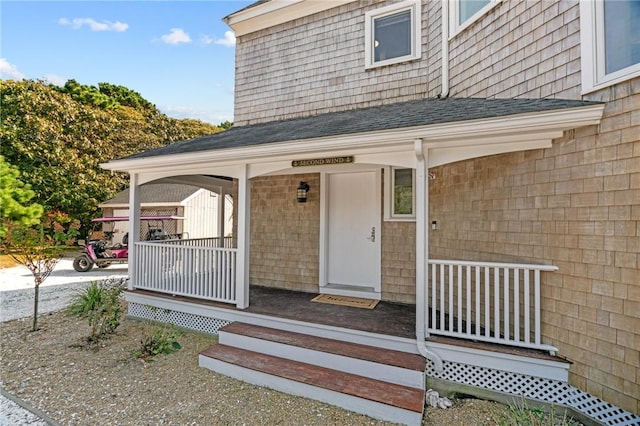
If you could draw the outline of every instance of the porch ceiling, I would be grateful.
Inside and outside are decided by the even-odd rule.
[[[207,164],[218,162],[241,164],[254,164],[324,154],[379,154],[403,151],[413,151],[413,141],[417,138],[423,139],[426,148],[433,149],[434,156],[429,166],[472,157],[510,151],[540,148],[569,129],[599,123],[604,107],[604,103],[573,100],[549,99],[523,99],[432,98],[413,101],[237,127],[215,134],[176,143],[154,150],[147,151],[102,165],[105,169],[127,171],[151,171],[169,167],[175,169],[182,165]]]

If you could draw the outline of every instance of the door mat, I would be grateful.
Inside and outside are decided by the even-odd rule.
[[[359,298],[344,296],[326,294],[322,294],[313,298],[311,302],[316,302],[330,304],[353,307],[368,309],[374,309],[379,302],[378,300]]]

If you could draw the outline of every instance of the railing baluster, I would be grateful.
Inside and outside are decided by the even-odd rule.
[[[481,281],[480,277],[481,277],[481,266],[475,266],[475,275],[476,279],[475,284],[476,295],[475,293],[476,320],[475,325],[476,323],[476,332],[475,334],[478,338],[481,334],[481,320],[480,322],[481,314],[481,300],[480,295]]]
[[[523,302],[524,318],[524,339],[525,343],[529,344],[531,340],[530,331],[530,308],[531,310],[530,301],[530,286],[529,282],[530,278],[530,270],[525,268],[524,273],[524,288],[523,292],[524,298]]]
[[[462,328],[463,313],[462,315],[463,310],[462,303],[462,265],[458,265],[458,285],[457,296],[458,312],[457,331],[462,331],[463,327]]]
[[[448,278],[449,284],[448,289],[449,287],[448,294],[448,313],[449,311],[448,330],[450,331],[454,331],[453,327],[454,323],[454,291],[453,292],[454,286],[454,282],[453,272],[454,270],[453,265],[448,265],[448,273],[449,271]]]
[[[499,339],[501,331],[501,321],[502,319],[500,313],[500,274],[501,268],[495,267],[494,270],[494,338]]]
[[[471,266],[467,265],[465,266],[466,274],[466,295],[467,299],[466,308],[466,333],[471,335],[472,330],[471,325],[472,327],[471,314],[471,302],[472,304],[471,296],[472,292],[471,291]]]
[[[490,267],[484,267],[484,272],[485,294],[484,298],[485,302],[485,310],[484,321],[485,335],[487,338],[491,336],[490,303]]]
[[[541,336],[540,313],[540,270],[535,270],[534,289],[534,314],[535,328],[534,343],[537,345],[541,344]]]
[[[445,331],[445,268],[444,264],[440,266],[440,292],[439,296],[440,302],[440,324],[439,329]]]
[[[436,295],[438,283],[437,282],[437,270],[436,265],[431,265],[431,305],[430,303],[431,309],[431,328],[435,330],[437,323],[437,311],[436,306],[437,306],[436,302],[437,300]]]
[[[509,296],[509,290],[510,286],[509,281],[509,269],[505,267],[504,278],[504,305],[503,309],[504,327],[504,339],[510,340],[510,324],[509,319],[510,315]]]
[[[513,307],[514,311],[513,316],[513,332],[514,336],[513,338],[516,342],[520,341],[520,302],[519,298],[520,294],[520,278],[519,274],[520,270],[519,268],[514,268],[513,291]]]

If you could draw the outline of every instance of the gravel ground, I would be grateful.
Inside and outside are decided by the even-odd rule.
[[[44,313],[56,311],[61,309],[68,305],[73,296],[80,290],[84,289],[91,281],[102,280],[109,278],[119,278],[127,276],[127,265],[116,265],[103,269],[95,268],[91,271],[86,273],[77,273],[72,266],[72,258],[65,258],[60,261],[52,273],[40,287],[39,306],[39,312]],[[29,270],[23,266],[0,269],[0,322],[31,316],[33,312],[33,299],[34,295],[33,282],[33,277]]]
[[[5,390],[44,412],[60,425],[277,425],[378,425],[389,424],[325,404],[241,382],[198,367],[197,353],[216,342],[215,337],[196,333],[183,333],[178,340],[184,348],[172,354],[159,356],[152,362],[141,361],[130,354],[137,348],[141,337],[157,326],[127,318],[111,338],[98,346],[89,346],[85,343],[90,329],[84,320],[68,317],[62,311],[43,315],[40,320],[41,330],[29,333],[30,320],[26,319],[0,323],[0,356],[2,360],[0,372]],[[468,399],[454,401],[454,407],[447,410],[427,408],[424,425],[493,425],[496,413],[504,412],[506,407],[490,402]]]

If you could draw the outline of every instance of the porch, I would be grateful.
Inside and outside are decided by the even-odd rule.
[[[137,278],[131,289],[140,294],[167,295],[174,299],[206,306],[329,326],[350,328],[370,333],[389,335],[409,339],[416,339],[416,314],[424,318],[426,337],[433,341],[437,338],[453,338],[461,341],[490,344],[536,351],[557,352],[556,348],[543,342],[541,330],[541,296],[542,272],[556,270],[556,266],[542,265],[429,259],[424,302],[425,312],[416,312],[416,306],[382,302],[373,310],[359,309],[311,302],[312,295],[303,292],[287,291],[251,286],[249,290],[249,306],[239,310],[238,292],[247,290],[238,287],[236,279],[236,249],[231,238],[208,238],[192,240],[169,240],[136,243],[135,260],[131,265]]]
[[[486,395],[486,389],[497,388],[516,395],[524,382],[529,389],[544,390],[567,386],[569,362],[549,354],[551,347],[540,343],[540,297],[541,271],[554,268],[541,266],[434,260],[429,262],[424,318],[428,335],[427,346],[443,363],[445,371],[439,371],[434,362],[426,362],[416,345],[420,311],[413,305],[382,301],[372,310],[313,302],[316,294],[251,285],[247,290],[249,305],[244,308],[236,306],[236,248],[225,246],[223,239],[197,241],[181,240],[136,243],[135,287],[126,293],[130,315],[147,318],[219,334],[219,343],[202,352],[199,361],[201,366],[249,382],[316,399],[379,418],[409,424],[420,424],[425,389],[457,381],[458,392]],[[422,360],[420,371],[414,371],[402,362],[408,356]],[[533,397],[545,396],[538,391]]]

